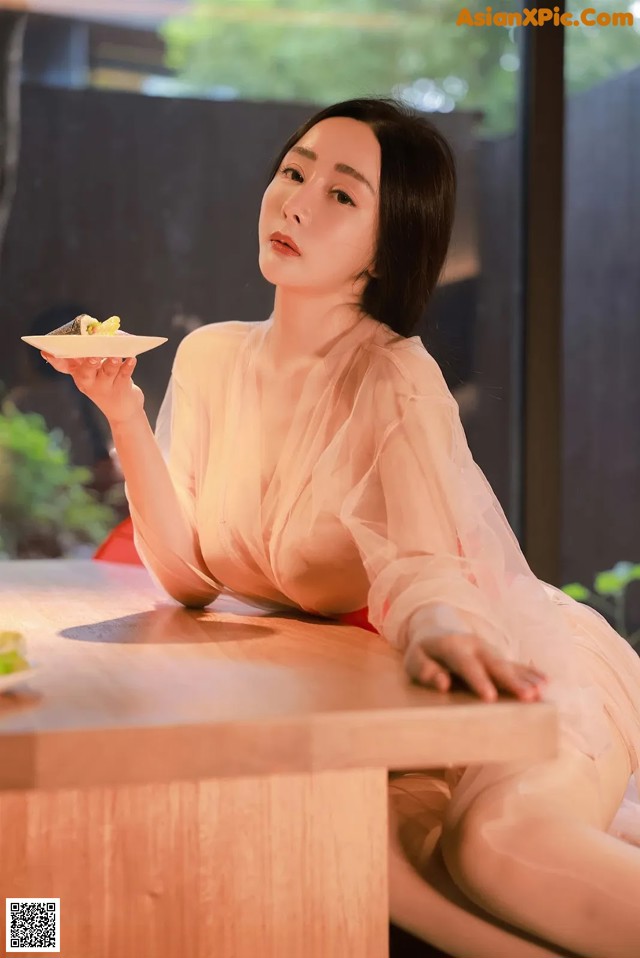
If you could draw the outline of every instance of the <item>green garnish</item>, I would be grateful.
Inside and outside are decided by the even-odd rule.
[[[30,665],[25,656],[25,640],[21,633],[13,631],[2,631],[0,634],[0,675],[12,673],[29,669]]]
[[[120,318],[117,316],[112,316],[102,322],[95,320],[87,324],[87,333],[90,335],[114,335],[118,330],[120,326]]]
[[[116,333],[120,326],[120,318],[117,316],[112,316],[101,323],[98,331],[100,335],[112,335]]]

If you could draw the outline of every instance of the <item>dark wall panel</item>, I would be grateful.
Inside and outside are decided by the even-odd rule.
[[[125,327],[137,332],[167,335],[171,342],[141,360],[136,375],[145,392],[151,418],[156,414],[178,341],[194,325],[231,319],[254,320],[268,317],[274,291],[262,278],[257,265],[257,227],[260,202],[272,161],[283,142],[317,108],[306,104],[226,102],[159,98],[116,92],[56,89],[26,84],[23,91],[23,137],[18,188],[2,260],[0,321],[3,329],[0,379],[10,386],[19,378],[20,354],[29,348],[17,341],[37,312],[55,303],[80,300],[96,316],[120,313]],[[437,118],[460,158],[461,192],[451,257],[454,275],[461,279],[461,264],[474,260],[473,145],[470,129],[474,118],[460,113]],[[436,344],[447,350],[446,328]]]
[[[564,422],[562,582],[578,580],[591,584],[594,573],[623,560],[640,562],[640,274],[639,262],[640,238],[640,69],[616,76],[595,88],[568,99],[566,121],[564,279]],[[475,353],[480,406],[473,428],[474,448],[503,504],[508,501],[510,447],[503,439],[507,433],[513,385],[508,365],[512,340],[511,320],[517,308],[517,243],[516,142],[512,137],[480,144],[479,177],[483,185],[479,209],[480,272]],[[632,587],[632,622],[640,625],[640,583]]]
[[[92,91],[60,90],[26,86],[23,95],[23,141],[18,189],[3,255],[1,317],[4,347],[0,360],[0,379],[10,385],[17,375],[19,351],[29,348],[16,342],[37,312],[54,303],[78,299],[95,315],[121,314],[124,326],[139,333],[168,335],[171,341],[139,363],[138,378],[148,396],[149,411],[154,415],[176,346],[192,322],[264,318],[268,313],[273,294],[257,268],[257,214],[270,160],[281,143],[311,111],[312,107],[279,105],[277,110],[250,104],[216,104]]]
[[[517,196],[519,180],[514,137],[506,137],[479,143],[479,179],[482,184],[478,210],[480,263],[475,351],[475,380],[478,392],[478,409],[470,439],[476,455],[507,514],[512,504],[510,486],[513,471],[512,452],[510,439],[513,393],[511,354],[513,325],[518,309],[517,294],[519,287]]]
[[[594,89],[572,97],[567,108],[565,285],[564,290],[565,340],[564,344],[565,412],[564,570],[565,578],[587,580],[594,572],[626,559],[640,561],[640,238],[640,69],[617,76]],[[640,620],[639,589],[634,607],[634,617]]]

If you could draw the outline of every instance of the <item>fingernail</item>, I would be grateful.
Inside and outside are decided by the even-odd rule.
[[[116,358],[111,358],[110,362],[114,365],[119,365],[120,363],[120,359]]]
[[[95,358],[91,358],[88,360],[90,365],[96,365],[99,363],[99,359]]]

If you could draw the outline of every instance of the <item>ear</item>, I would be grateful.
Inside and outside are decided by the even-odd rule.
[[[363,277],[372,278],[378,278],[378,275],[376,271],[373,265],[365,269],[359,274],[359,278]]]

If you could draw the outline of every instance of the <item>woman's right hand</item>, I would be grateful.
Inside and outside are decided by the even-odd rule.
[[[127,421],[144,409],[144,395],[141,389],[134,384],[131,377],[136,364],[136,358],[122,359],[58,359],[42,350],[41,355],[49,364],[59,372],[71,375],[78,389],[94,402],[107,419],[111,426]]]

